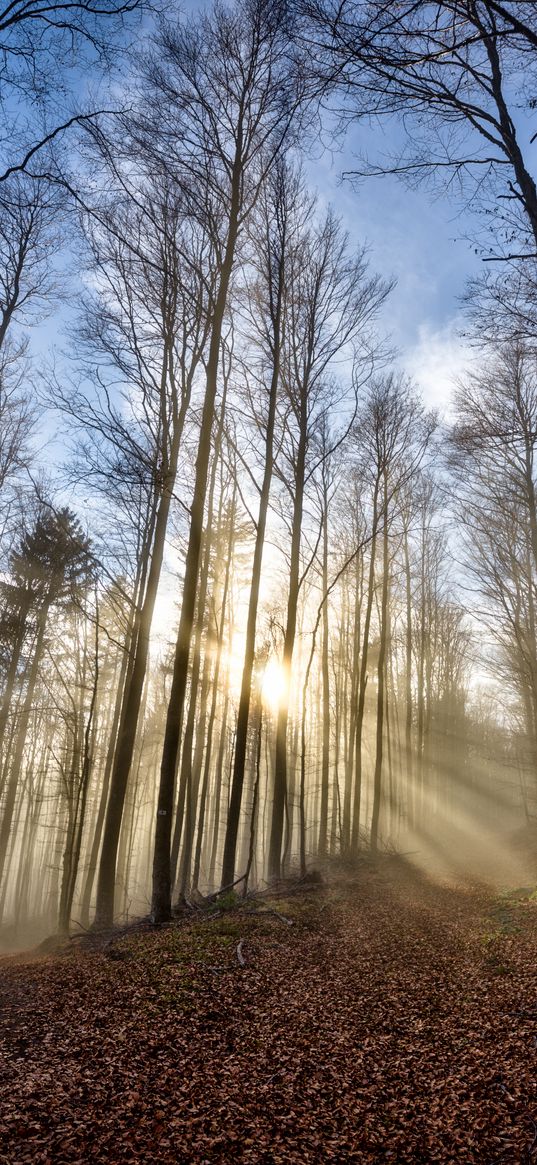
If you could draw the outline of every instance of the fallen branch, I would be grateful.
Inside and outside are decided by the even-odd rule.
[[[243,909],[239,912],[250,915],[272,915],[280,921],[289,926],[294,926],[294,921],[281,914],[277,911],[271,908],[259,907],[260,908],[248,909]]]
[[[205,901],[206,902],[216,901],[221,895],[231,890],[245,880],[248,874],[243,874],[243,875],[231,883],[223,887],[209,895],[206,896]]]

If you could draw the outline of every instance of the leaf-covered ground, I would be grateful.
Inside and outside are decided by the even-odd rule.
[[[271,905],[294,925],[273,914],[230,913],[163,932],[128,935],[104,951],[78,950],[65,955],[6,958],[0,963],[1,1067],[0,1162],[61,1165],[73,1162],[252,1163],[396,1162],[478,1162],[489,1165],[537,1161],[537,938],[537,905],[529,889],[502,895],[431,884],[396,862],[360,872],[327,888],[279,899]]]

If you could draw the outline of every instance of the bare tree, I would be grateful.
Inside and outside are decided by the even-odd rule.
[[[425,455],[435,423],[434,415],[426,414],[411,385],[406,381],[390,376],[373,385],[363,406],[356,429],[358,442],[357,459],[363,475],[370,481],[371,497],[371,543],[357,696],[358,700],[355,735],[354,803],[352,829],[352,849],[357,850],[360,834],[362,787],[362,749],[366,692],[376,585],[376,561],[378,540],[382,536],[381,596],[379,614],[379,647],[377,667],[377,694],[374,793],[371,829],[371,844],[374,849],[377,845],[382,776],[385,704],[385,668],[388,639],[388,610],[390,561],[389,536],[394,518],[399,516],[404,486],[414,477]]]
[[[370,371],[371,359],[369,326],[390,288],[378,278],[369,276],[364,250],[354,254],[349,251],[347,239],[331,210],[324,220],[310,230],[304,227],[295,244],[290,279],[285,358],[282,370],[284,388],[288,403],[287,435],[278,464],[278,472],[289,493],[290,511],[289,577],[282,660],[285,688],[279,705],[276,734],[274,792],[268,864],[270,877],[280,877],[284,814],[287,792],[287,737],[292,663],[296,637],[299,595],[309,567],[302,558],[306,493],[307,486],[330,453],[330,446],[319,452],[314,439],[319,430],[325,413],[349,391],[334,379],[334,362],[346,352],[357,369],[365,376]],[[334,446],[342,440],[340,436],[334,439]]]
[[[97,901],[97,922],[104,922],[112,916],[117,853],[127,784],[132,764],[149,651],[149,639],[163,561],[170,511],[174,500],[181,446],[197,374],[205,351],[212,268],[210,247],[202,231],[185,217],[179,190],[162,173],[147,175],[141,159],[136,194],[123,183],[116,204],[89,225],[93,264],[98,291],[87,304],[81,338],[88,356],[86,375],[94,370],[100,393],[88,392],[84,379],[74,390],[55,385],[55,402],[73,417],[84,436],[78,459],[80,477],[120,503],[134,536],[134,618],[127,645],[130,655],[119,722],[102,846]]]
[[[172,118],[174,140],[182,142],[180,164],[192,187],[192,213],[202,214],[211,227],[220,249],[220,263],[210,322],[205,391],[196,464],[180,618],[162,761],[155,839],[152,917],[163,922],[170,915],[170,846],[175,774],[185,696],[200,558],[201,541],[217,389],[222,330],[238,250],[246,223],[258,199],[266,176],[289,137],[298,98],[282,6],[273,0],[253,0],[247,6],[231,10],[218,9],[187,27],[165,28],[159,45],[160,61],[153,64],[154,92],[160,103],[163,144]]]
[[[455,183],[466,193],[486,198],[495,223],[487,242],[495,256],[501,238],[500,254],[521,257],[537,254],[537,191],[527,152],[520,143],[516,112],[507,78],[516,76],[526,101],[531,104],[537,59],[537,38],[531,5],[487,0],[424,0],[392,5],[383,0],[342,0],[307,0],[304,6],[317,47],[316,59],[325,62],[325,76],[335,92],[344,93],[355,113],[380,117],[402,114],[407,136],[400,155],[386,162],[374,159],[361,170],[369,174],[396,173],[408,178],[444,178],[452,190]]]
[[[485,603],[478,611],[492,638],[489,665],[495,669],[506,687],[514,688],[521,702],[526,733],[534,760],[537,756],[537,617],[537,525],[535,453],[537,440],[537,387],[535,355],[519,343],[510,343],[491,352],[480,371],[465,381],[457,396],[457,418],[453,433],[453,462],[457,475],[457,493],[466,536],[466,566],[472,583]]]
[[[7,342],[0,354],[0,551],[3,560],[11,545],[15,527],[20,517],[20,504],[26,491],[25,471],[31,462],[32,454],[32,439],[35,433],[39,412],[29,388],[30,374],[29,364],[21,348]]]
[[[80,86],[80,76],[91,69],[94,79],[99,68],[109,66],[132,20],[132,14],[141,14],[146,5],[140,0],[71,0],[46,3],[40,0],[5,4],[0,12],[0,50],[3,62],[0,83],[0,106],[4,126],[0,134],[0,182],[7,182],[15,175],[24,173],[37,163],[38,168],[45,169],[50,160],[43,157],[48,147],[73,127],[93,121],[97,112],[89,108],[77,110],[74,97]],[[58,99],[70,115],[58,118]]]
[[[263,474],[259,492],[259,508],[257,517],[247,620],[247,627],[235,743],[233,776],[227,824],[222,873],[222,885],[231,885],[235,877],[235,861],[245,770],[250,702],[255,659],[256,633],[263,556],[271,486],[274,470],[278,401],[281,390],[281,367],[286,319],[286,302],[290,260],[300,219],[311,207],[301,188],[300,180],[282,160],[276,167],[262,196],[256,235],[254,259],[258,273],[250,298],[250,314],[261,359],[258,387],[267,394],[266,409],[258,418],[264,441]],[[248,355],[248,378],[252,379],[252,362],[259,358],[255,348]]]
[[[50,271],[51,255],[58,249],[60,236],[61,204],[57,191],[52,190],[41,180],[33,180],[19,175],[0,185],[0,239],[2,258],[0,269],[0,348],[4,345],[7,333],[14,321],[27,322],[30,313],[49,308],[53,282]]]

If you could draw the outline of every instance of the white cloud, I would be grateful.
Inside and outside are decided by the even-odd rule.
[[[401,362],[404,369],[420,387],[426,404],[430,407],[438,408],[441,414],[449,414],[452,397],[457,382],[476,360],[476,354],[460,335],[461,327],[461,317],[455,317],[444,326],[436,329],[426,322],[419,326],[417,343],[401,354]]]

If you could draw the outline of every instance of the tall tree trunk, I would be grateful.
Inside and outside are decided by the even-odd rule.
[[[153,870],[153,887],[151,913],[154,922],[163,923],[171,918],[171,836],[176,766],[182,726],[190,650],[196,603],[203,524],[216,397],[223,324],[237,243],[242,179],[242,127],[239,121],[236,137],[237,144],[232,179],[231,202],[226,244],[214,310],[209,351],[206,368],[206,387],[201,421],[184,577],[181,611],[176,644],[171,690],[166,722],[160,777],[155,834]]]
[[[121,664],[116,690],[116,695],[111,724],[109,728],[108,743],[97,814],[94,826],[88,865],[80,907],[80,917],[81,925],[87,928],[89,924],[90,908],[94,882],[97,870],[98,860],[109,790],[117,736],[129,659],[128,650],[123,650]]]
[[[229,686],[229,667],[224,682],[224,692],[225,692],[219,743],[214,776],[214,797],[212,831],[212,836],[208,879],[210,888],[213,889],[215,885],[215,874],[219,843],[222,793],[223,780],[222,779],[230,699]]]
[[[375,583],[375,564],[378,527],[378,497],[380,485],[380,477],[376,477],[373,498],[372,531],[370,550],[370,563],[368,577],[368,585],[358,687],[358,701],[356,717],[355,748],[355,777],[354,800],[351,842],[351,852],[356,854],[359,847],[359,839],[361,808],[362,774],[362,746],[363,726],[367,680],[367,671],[370,629],[374,599]]]
[[[321,670],[322,686],[322,746],[321,769],[321,795],[318,843],[318,853],[321,858],[326,857],[327,845],[330,760],[330,693],[329,670],[329,605],[327,599],[323,606],[323,624]],[[328,523],[329,509],[326,473],[323,473],[323,550],[322,583],[323,596],[328,594]]]
[[[84,730],[80,777],[78,783],[74,817],[74,828],[64,855],[64,877],[60,893],[59,933],[68,933],[77,878],[85,820],[88,792],[91,773],[95,730],[94,722],[99,680],[99,653],[98,634],[99,620],[97,611],[95,625],[95,652],[94,675],[90,705]]]
[[[292,665],[297,623],[298,603],[300,584],[300,554],[304,497],[305,463],[307,439],[307,390],[303,385],[301,389],[300,429],[295,472],[295,492],[291,536],[289,588],[282,664],[284,679],[283,692],[278,709],[275,750],[274,793],[269,846],[268,865],[269,878],[278,879],[281,875],[281,858],[284,816],[287,792],[287,735]]]
[[[177,472],[178,458],[187,405],[187,401],[183,400],[181,409],[175,422],[171,443],[168,466],[164,476],[164,484],[159,502],[146,588],[135,629],[132,662],[125,689],[110,786],[102,844],[97,892],[95,923],[98,927],[111,925],[113,921],[117,856],[126,791],[132,763],[149,652],[150,634],[163,561],[169,514]]]
[[[343,853],[347,853],[351,843],[351,817],[353,777],[355,766],[355,747],[358,697],[359,693],[361,623],[363,560],[361,555],[356,554],[355,563],[355,586],[353,620],[352,651],[352,671],[350,689],[350,705],[348,719],[348,734],[346,738],[346,753],[344,798],[341,848]]]
[[[258,713],[258,723],[256,737],[255,760],[255,773],[250,824],[248,853],[244,879],[243,894],[246,898],[249,880],[255,856],[257,815],[258,811],[260,778],[262,746],[263,712],[263,707],[260,699]]]
[[[330,854],[335,855],[338,850],[338,843],[341,850],[342,824],[342,810],[340,780],[339,776],[340,770],[340,761],[342,730],[341,725],[343,709],[345,702],[345,696],[342,697],[342,688],[344,692],[344,684],[341,655],[341,649],[339,644],[337,659],[333,657],[332,664],[335,703],[334,718],[334,771],[332,797],[332,812],[330,834]],[[340,635],[340,643],[343,636]]]
[[[217,472],[220,465],[221,449],[227,394],[227,376],[224,383],[217,434],[215,438],[212,464],[208,488],[207,515],[197,600],[198,613],[193,646],[189,694],[189,705],[182,745],[178,796],[176,810],[174,831],[171,849],[171,885],[175,883],[181,836],[184,830],[183,850],[180,873],[179,898],[185,897],[186,882],[189,871],[194,826],[195,802],[193,787],[193,754],[201,663],[201,657],[213,537],[214,504]],[[223,490],[221,489],[218,509],[216,541],[218,545],[221,527],[223,504]],[[207,671],[209,659],[206,653],[202,675],[202,691],[206,695],[208,680]],[[203,725],[200,720],[198,727],[198,738],[203,732]]]
[[[424,681],[425,671],[426,637],[426,521],[425,509],[423,513],[421,536],[421,559],[420,580],[421,592],[420,629],[418,651],[416,707],[417,713],[416,736],[417,776],[415,794],[415,816],[420,824],[423,812],[424,785],[423,776],[424,720],[425,716],[425,685]]]
[[[236,853],[244,781],[253,669],[255,660],[255,645],[262,563],[274,459],[274,437],[277,399],[280,374],[281,343],[285,266],[282,246],[278,268],[275,306],[273,316],[273,356],[267,420],[265,434],[265,453],[253,558],[246,630],[246,636],[237,721],[233,776],[224,847],[222,874],[222,885],[230,885],[234,882]]]
[[[413,717],[412,696],[412,603],[411,578],[408,533],[408,527],[405,522],[403,537],[405,584],[406,618],[405,643],[405,763],[407,790],[407,808],[409,824],[414,826],[414,802],[412,736],[412,721]]]
[[[196,846],[193,870],[192,885],[194,889],[198,889],[200,871],[202,847],[204,843],[206,808],[209,785],[212,746],[223,645],[228,593],[231,571],[232,552],[235,534],[234,528],[236,501],[234,492],[229,522],[229,535],[223,588],[222,593],[220,621],[217,639],[217,650],[212,681],[212,696],[209,717],[199,809]]]

